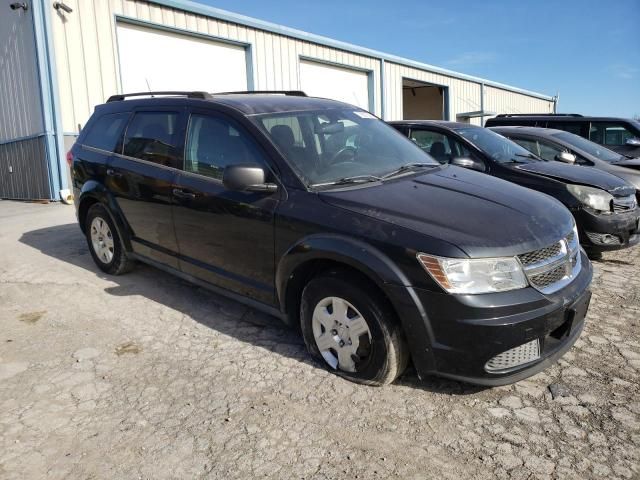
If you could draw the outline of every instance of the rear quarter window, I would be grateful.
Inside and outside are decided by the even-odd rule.
[[[114,152],[129,117],[129,112],[121,113],[107,114],[102,116],[93,122],[85,136],[81,144],[110,152]]]

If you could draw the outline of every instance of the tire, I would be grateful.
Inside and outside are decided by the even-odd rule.
[[[97,266],[106,273],[113,275],[118,275],[123,274],[131,270],[134,266],[134,262],[127,255],[119,234],[112,220],[110,215],[104,206],[100,204],[94,204],[89,209],[85,221],[85,228],[87,243],[92,257]]]
[[[317,358],[331,371],[353,382],[375,386],[381,386],[393,382],[406,368],[409,358],[408,349],[401,328],[391,307],[384,301],[374,294],[368,293],[360,278],[343,271],[333,271],[312,279],[305,287],[302,294],[300,314],[302,334],[307,348],[312,355]]]

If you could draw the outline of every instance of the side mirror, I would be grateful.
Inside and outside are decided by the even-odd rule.
[[[467,157],[458,157],[451,160],[451,164],[461,167],[479,171],[484,172],[485,170],[484,164],[480,161]]]
[[[555,160],[558,161],[572,164],[576,162],[576,157],[575,155],[568,152],[562,152],[555,156]]]
[[[625,141],[625,145],[629,146],[638,147],[640,146],[640,138],[635,138],[631,137],[633,138],[629,138]]]
[[[227,190],[255,192],[275,192],[278,188],[276,184],[265,182],[266,176],[265,170],[260,166],[253,164],[240,164],[226,166],[223,172],[223,184]]]

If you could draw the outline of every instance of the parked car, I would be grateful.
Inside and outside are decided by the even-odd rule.
[[[411,357],[419,376],[437,374],[479,384],[496,385],[517,381],[545,368],[565,353],[581,334],[590,299],[591,265],[578,242],[575,223],[569,211],[555,199],[501,180],[453,166],[439,164],[392,128],[364,110],[340,102],[303,96],[299,91],[282,94],[174,94],[165,96],[155,92],[155,98],[135,99],[136,94],[114,96],[96,110],[67,156],[72,169],[78,221],[97,267],[110,274],[126,273],[137,259],[282,318],[287,324],[300,328],[308,350],[331,370],[351,380],[372,385],[388,384],[401,374]]]
[[[552,129],[532,127],[491,127],[492,130],[517,143],[537,156],[547,160],[554,160],[560,158],[564,158],[571,163],[583,166],[589,166],[616,175],[635,187],[637,200],[640,204],[640,159],[630,159],[614,151],[569,132]],[[568,158],[566,154],[572,155]]]
[[[603,251],[625,248],[640,243],[640,211],[637,207],[635,188],[620,178],[602,171],[541,159],[519,145],[488,129],[464,123],[436,121],[404,121],[390,123],[442,163],[450,163],[486,173],[550,195],[562,202],[574,214],[583,247],[594,257],[600,256]]]
[[[504,126],[527,126],[558,129],[575,134],[613,150],[629,158],[635,158],[640,157],[640,122],[636,120],[612,117],[588,117],[577,114],[501,114],[486,121],[485,127]]]

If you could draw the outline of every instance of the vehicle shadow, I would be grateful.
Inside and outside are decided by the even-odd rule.
[[[89,253],[85,239],[76,223],[72,223],[26,232],[20,237],[20,242],[38,250],[46,255],[90,271],[98,277],[117,284],[103,289],[107,294],[118,296],[141,296],[187,315],[200,324],[246,343],[250,343],[317,368],[324,368],[321,364],[309,356],[299,332],[287,326],[278,318],[265,314],[226,297],[197,286],[146,264],[138,264],[130,274],[119,276],[107,275],[98,269]],[[465,395],[479,392],[486,388],[450,380],[433,377],[420,380],[411,366],[396,382],[397,385],[421,389],[431,392],[453,395]],[[257,335],[255,326],[261,330]]]

